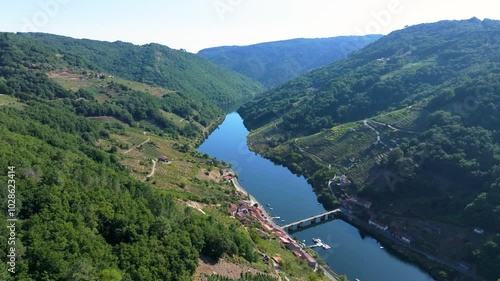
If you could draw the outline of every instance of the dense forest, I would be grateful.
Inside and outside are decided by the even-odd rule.
[[[262,86],[253,80],[218,66],[196,55],[180,50],[174,50],[158,44],[150,44],[139,46],[123,42],[117,42],[111,43],[92,40],[79,40],[67,37],[37,33],[18,33],[19,41],[36,42],[37,46],[49,46],[57,51],[67,63],[75,67],[82,67],[94,70],[99,70],[131,80],[142,82],[148,84],[160,86],[179,93],[183,97],[188,97],[210,102],[218,106],[229,106],[245,98],[251,98],[262,91]]]
[[[468,252],[459,258],[475,263],[480,274],[495,280],[500,276],[500,188],[500,109],[500,21],[473,19],[463,21],[448,21],[412,26],[392,33],[343,60],[310,72],[281,85],[242,107],[239,111],[248,127],[253,130],[250,138],[256,150],[306,176],[318,192],[321,201],[330,207],[338,206],[340,199],[332,196],[327,186],[328,179],[339,173],[345,173],[353,179],[353,185],[345,192],[374,200],[381,212],[409,218],[428,219],[465,227],[470,231],[475,227],[483,228],[490,234],[481,248],[464,241]]]
[[[366,36],[347,36],[328,38],[306,39],[296,39],[258,44],[247,46],[234,46],[218,47],[201,50],[198,54],[217,64],[228,68],[243,74],[260,82],[267,87],[274,87],[296,76],[308,71],[331,63],[340,59],[345,58],[348,54],[357,50],[373,42],[381,37],[381,35],[368,35]]]
[[[213,216],[204,215],[180,204],[173,196],[153,191],[149,184],[132,177],[128,168],[122,164],[116,149],[104,149],[99,143],[110,141],[112,134],[122,134],[130,125],[176,139],[184,136],[191,141],[202,134],[200,127],[178,129],[160,114],[161,110],[189,118],[185,110],[196,111],[201,123],[213,122],[220,115],[220,108],[211,101],[209,90],[206,98],[193,98],[190,93],[170,94],[163,98],[131,89],[125,85],[109,82],[99,90],[114,94],[114,98],[103,102],[95,100],[99,93],[91,89],[67,90],[47,76],[47,72],[60,68],[70,69],[75,66],[84,73],[99,70],[87,57],[69,53],[56,57],[61,51],[30,36],[1,33],[0,38],[0,164],[1,170],[0,181],[12,187],[0,189],[1,218],[5,222],[9,217],[6,211],[12,204],[7,198],[15,200],[15,209],[10,211],[18,219],[15,224],[15,245],[15,275],[6,270],[12,266],[5,262],[0,263],[0,280],[190,280],[197,267],[200,254],[217,260],[224,255],[237,256],[247,262],[254,262],[258,257],[249,234],[243,231],[239,222],[229,223]],[[0,233],[0,243],[7,245],[13,230],[2,226]],[[99,122],[86,116],[113,116],[122,122]],[[232,98],[241,98],[245,92],[259,87],[243,84]],[[0,254],[4,257],[12,254],[11,248],[1,247]],[[60,37],[64,42],[82,42]],[[233,89],[229,82],[225,89]],[[233,73],[229,78],[240,77]]]

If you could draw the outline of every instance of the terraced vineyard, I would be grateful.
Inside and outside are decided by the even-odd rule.
[[[346,166],[348,160],[351,158],[364,153],[373,144],[376,139],[376,134],[368,129],[358,125],[347,130],[336,128],[330,131],[325,132],[305,138],[297,140],[297,144],[305,151],[312,154],[333,165],[340,166]],[[336,129],[341,133],[335,133]]]
[[[399,129],[418,132],[422,131],[426,124],[426,120],[429,113],[423,109],[419,106],[412,106],[408,107],[382,115],[377,116],[371,119],[372,120],[383,123],[388,124]]]
[[[359,185],[366,185],[373,182],[381,174],[374,171],[370,172],[366,172],[373,169],[377,164],[379,158],[375,157],[364,157],[360,159],[344,173],[350,177],[351,181]],[[383,157],[387,156],[387,153],[383,153]]]

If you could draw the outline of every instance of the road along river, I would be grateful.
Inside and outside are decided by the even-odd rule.
[[[233,164],[233,170],[239,175],[239,184],[265,206],[270,215],[281,217],[275,222],[282,225],[326,212],[324,208],[319,204],[311,186],[307,182],[304,177],[300,177],[293,174],[286,168],[261,157],[248,149],[246,138],[249,132],[244,126],[241,117],[236,113],[229,113],[223,122],[197,150]],[[305,240],[307,244],[312,244],[312,238],[319,238],[332,247],[328,251],[320,248],[315,249],[323,260],[338,274],[348,276],[349,280],[374,281],[427,281],[435,280],[415,265],[403,261],[388,252],[374,239],[362,233],[356,228],[341,220],[335,220],[292,234],[300,241]]]

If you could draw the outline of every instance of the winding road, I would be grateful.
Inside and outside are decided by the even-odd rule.
[[[370,125],[369,125],[367,120],[364,120],[363,123],[364,125],[374,131],[377,135],[377,139],[375,143],[373,144],[377,145],[376,144],[380,143],[385,146],[385,147],[390,149],[390,147],[381,140],[381,136],[380,132],[375,129],[375,128]]]
[[[377,124],[381,125],[386,126],[395,131],[397,131],[413,134],[418,134],[418,132],[411,131],[397,128],[392,126],[392,125],[372,120],[369,120],[372,122],[376,124]]]
[[[157,162],[156,160],[152,160],[153,164],[152,170],[150,174],[145,177],[147,178],[151,177],[155,174]]]

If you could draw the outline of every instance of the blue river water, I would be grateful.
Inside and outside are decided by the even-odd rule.
[[[233,170],[238,173],[240,184],[260,202],[265,205],[269,204],[268,211],[274,216],[280,216],[279,224],[284,224],[322,213],[326,210],[317,202],[317,198],[311,187],[303,177],[292,174],[287,168],[273,163],[248,149],[246,138],[249,132],[245,127],[241,118],[237,113],[229,113],[223,122],[198,149],[201,152],[233,164]],[[429,281],[434,279],[415,265],[404,262],[388,252],[374,239],[361,233],[358,229],[340,220],[335,220],[293,234],[298,240],[305,240],[307,244],[312,244],[312,238],[319,238],[332,247],[328,250],[316,249],[321,258],[338,274],[347,275],[349,280],[374,281]]]

